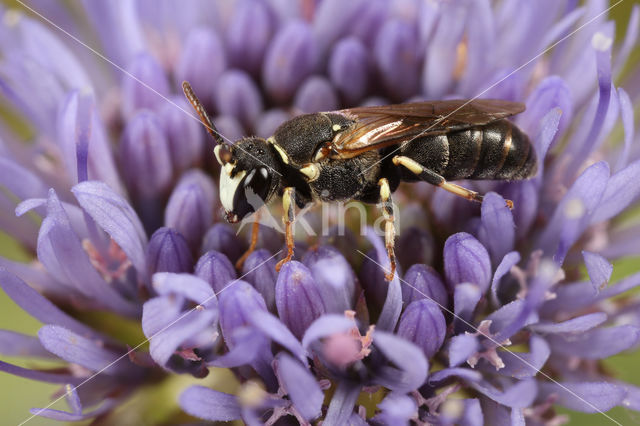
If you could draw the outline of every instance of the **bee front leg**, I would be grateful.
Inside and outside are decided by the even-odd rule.
[[[252,225],[251,241],[248,249],[237,261],[235,265],[236,269],[241,269],[244,263],[250,254],[254,251],[257,244],[258,239],[259,235],[260,219],[260,210],[255,212],[254,221]]]
[[[380,187],[380,198],[382,211],[385,222],[385,245],[390,263],[390,271],[385,274],[385,278],[387,281],[391,281],[395,275],[396,267],[396,261],[394,249],[395,241],[395,227],[392,203],[391,200],[391,193],[388,181],[386,178],[381,178],[378,183]]]
[[[287,249],[287,256],[276,264],[276,271],[280,271],[282,265],[288,262],[292,259],[294,252],[293,224],[295,216],[295,188],[291,187],[284,188],[283,199],[283,210],[284,208],[283,222],[285,226],[285,233]]]
[[[402,165],[417,176],[422,180],[446,190],[454,194],[469,200],[480,202],[483,200],[483,196],[476,192],[463,187],[459,185],[448,182],[440,175],[426,168],[411,158],[403,156],[395,156],[392,160],[395,165]],[[506,200],[507,205],[511,210],[513,207],[513,202],[510,200]]]

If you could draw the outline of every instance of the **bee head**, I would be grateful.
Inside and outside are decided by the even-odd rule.
[[[226,214],[226,220],[234,224],[246,216],[258,210],[262,205],[267,203],[276,193],[280,182],[280,166],[274,150],[263,138],[250,137],[239,140],[233,145],[221,144],[216,146],[215,151],[216,158],[222,167],[220,178],[220,199]]]

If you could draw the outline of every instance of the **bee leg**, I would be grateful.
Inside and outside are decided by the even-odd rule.
[[[388,181],[386,178],[381,178],[378,182],[380,189],[380,198],[383,216],[385,220],[385,245],[390,263],[390,271],[385,274],[385,279],[390,282],[393,278],[396,270],[396,261],[394,249],[395,239],[395,227],[392,203],[391,200],[391,193]]]
[[[476,192],[453,183],[448,182],[440,175],[426,168],[411,158],[403,156],[395,156],[392,160],[395,165],[401,165],[403,166],[416,175],[422,180],[446,190],[454,194],[472,201],[482,202],[484,196]],[[511,210],[513,207],[513,202],[510,200],[506,200],[507,205]]]
[[[283,207],[284,211],[283,222],[285,226],[285,231],[287,250],[287,256],[276,264],[276,271],[280,271],[282,265],[288,262],[292,259],[294,252],[293,253],[294,247],[293,226],[295,211],[295,188],[291,187],[284,188],[283,199]]]
[[[236,269],[240,270],[248,257],[255,249],[258,240],[260,223],[259,220],[260,211],[258,209],[255,213],[254,221],[252,225],[251,241],[248,249],[237,261],[235,265]]]

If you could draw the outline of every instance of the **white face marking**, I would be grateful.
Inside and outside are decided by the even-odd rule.
[[[233,201],[236,190],[238,190],[240,183],[244,177],[247,171],[242,171],[233,178],[223,169],[220,175],[220,199],[224,209],[228,212],[233,211]]]
[[[219,153],[219,149],[220,151],[221,147],[220,145],[216,145],[214,149],[214,154],[216,158],[216,159],[220,165],[223,165],[223,161],[222,163]]]
[[[332,127],[332,130],[335,132],[339,131],[341,128],[342,127],[338,124],[334,124]]]

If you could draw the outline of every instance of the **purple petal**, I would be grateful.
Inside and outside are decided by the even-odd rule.
[[[242,71],[234,70],[228,70],[220,78],[214,96],[216,107],[220,114],[235,117],[247,128],[251,128],[263,110],[263,103],[259,89],[256,84],[249,75]]]
[[[327,412],[325,416],[324,423],[331,425],[338,425],[345,424],[352,415],[354,406],[361,391],[361,386],[345,380],[338,382],[337,387],[331,399]]]
[[[480,372],[466,368],[447,368],[435,372],[430,376],[428,380],[429,384],[436,385],[445,381],[452,377],[457,377],[462,379],[468,382],[477,382],[481,380],[483,376]]]
[[[109,341],[111,340],[106,338],[77,320],[71,317],[45,298],[19,278],[2,268],[0,268],[0,285],[4,291],[20,308],[33,317],[43,323],[59,325],[83,336],[87,336]]]
[[[366,48],[356,37],[349,37],[339,41],[331,50],[328,66],[328,72],[333,85],[345,99],[347,104],[355,104],[362,99],[366,92],[368,86],[369,70],[369,56]]]
[[[203,332],[212,327],[215,327],[217,315],[217,309],[193,309],[184,313],[157,332],[148,336],[150,339],[149,351],[155,362],[164,367],[168,360],[182,344],[197,336],[199,333]],[[146,311],[143,310],[143,317]],[[214,331],[209,333],[213,335]]]
[[[640,178],[640,160],[630,164],[626,167],[610,177],[606,183],[606,188],[599,203],[596,207],[590,222],[592,224],[598,223],[613,218],[622,212],[635,200],[640,193],[639,185],[636,184]]]
[[[475,309],[482,296],[482,294],[478,286],[470,283],[462,283],[457,285],[454,290],[454,309],[456,328],[463,330],[468,328],[468,322],[472,320]]]
[[[228,286],[222,291],[218,293],[220,314],[220,326],[226,342],[231,349],[234,345],[233,336],[234,329],[245,326],[250,325],[250,319],[253,312],[259,310],[266,311],[266,304],[261,296],[249,283],[239,280]]]
[[[604,288],[608,285],[613,269],[613,265],[608,262],[605,258],[597,254],[586,251],[582,251],[582,252],[590,279],[596,292]]]
[[[566,321],[556,323],[552,322],[540,322],[529,326],[530,329],[539,333],[545,334],[568,333],[578,334],[591,329],[603,323],[607,320],[607,314],[600,312],[583,315]]]
[[[554,260],[560,265],[563,261],[565,256],[569,249],[581,234],[589,222],[590,217],[599,205],[609,178],[609,168],[606,162],[598,162],[586,169],[573,184],[557,207],[537,245],[549,254],[554,253]]]
[[[51,353],[44,349],[39,340],[35,337],[8,330],[4,330],[0,329],[0,354],[7,356],[24,357],[51,358],[56,359]]]
[[[285,102],[291,97],[300,84],[314,69],[317,61],[317,48],[312,32],[308,25],[300,21],[293,21],[280,29],[270,44],[266,52],[262,70],[264,87],[271,97],[280,102]]]
[[[179,398],[179,403],[183,410],[193,416],[207,420],[216,421],[229,421],[241,418],[241,408],[235,396],[201,386],[191,386],[182,393]]]
[[[246,135],[246,131],[245,130],[237,118],[233,116],[221,115],[214,118],[213,122],[215,126],[218,130],[219,134],[224,136],[228,141],[235,141],[240,139]]]
[[[463,333],[463,334],[458,335],[451,338],[448,350],[449,362],[449,367],[455,367],[465,362],[480,349],[477,337],[472,334]]]
[[[612,327],[592,329],[582,333],[574,335],[569,334],[567,335],[556,334],[548,336],[547,340],[555,353],[586,359],[603,359],[636,346],[640,341],[640,329],[630,325],[624,325]]]
[[[81,411],[72,413],[63,411],[45,408],[34,408],[30,409],[30,413],[34,415],[59,421],[72,422],[80,421],[90,419],[101,415],[107,413],[113,409],[119,402],[117,399],[108,398],[103,401],[99,407],[93,410],[82,413]]]
[[[169,83],[165,74],[161,66],[150,54],[144,53],[139,53],[128,67],[128,75],[124,75],[122,82],[122,106],[124,117],[130,117],[136,110],[145,109],[153,109],[166,101],[162,98],[169,96]],[[135,78],[131,77],[132,74]]]
[[[408,341],[395,335],[378,330],[374,332],[373,342],[376,348],[382,352],[386,358],[400,368],[396,368],[388,366],[381,368],[377,373],[376,382],[394,391],[402,392],[406,392],[417,389],[424,383],[427,377],[429,367],[428,362],[420,348]]]
[[[500,263],[497,267],[492,281],[491,287],[492,301],[494,305],[499,306],[499,301],[498,297],[500,280],[508,273],[510,272],[511,268],[519,262],[521,258],[518,252],[514,251],[506,254]]]
[[[402,424],[407,425],[411,419],[416,417],[418,408],[414,399],[407,395],[398,394],[391,392],[378,405],[379,409],[383,411],[375,417],[385,424],[401,425]]]
[[[384,84],[390,97],[398,101],[405,100],[416,93],[419,83],[419,60],[417,35],[413,28],[401,20],[397,19],[386,20],[376,39],[373,51],[375,61],[381,73]]]
[[[277,272],[275,271],[276,261],[275,256],[270,254],[266,249],[260,249],[249,255],[244,263],[242,273],[243,279],[251,283],[260,293],[263,297],[270,311],[276,312],[275,289],[277,278]]]
[[[450,289],[453,290],[457,284],[465,282],[476,284],[483,293],[488,289],[491,278],[491,265],[488,252],[482,244],[472,236],[466,233],[457,233],[448,238],[445,244],[444,253],[444,267]]]
[[[295,337],[279,319],[266,311],[258,310],[250,313],[250,322],[255,328],[261,330],[263,334],[290,351],[306,364],[306,360],[303,349],[300,343]]]
[[[279,315],[282,320],[298,339],[301,339],[308,326],[316,319],[326,312],[317,284],[308,268],[301,263],[296,261],[292,261],[283,265],[278,277],[276,284],[276,304]]]
[[[563,383],[541,382],[540,385],[541,398],[554,394],[557,403],[573,410],[590,413],[607,411],[617,405],[621,404],[626,395],[624,388],[611,383],[603,382]]]
[[[248,327],[234,329],[233,336],[234,346],[226,353],[210,362],[209,365],[218,367],[231,368],[249,364],[253,362],[261,351],[265,349],[265,339],[261,336],[259,331],[253,330]]]
[[[171,182],[173,168],[171,162],[169,145],[157,115],[151,111],[143,110],[135,115],[128,122],[124,130],[120,145],[120,152],[121,168],[128,188],[134,196],[140,196],[151,199],[167,190]]]
[[[54,191],[50,189],[50,194],[47,203],[47,217],[43,220],[38,238],[38,258],[49,272],[60,282],[67,283],[88,298],[125,315],[136,315],[140,309],[132,303],[126,300],[111,286],[105,282],[92,265],[77,235],[72,228],[68,217]]]
[[[332,85],[326,78],[318,76],[311,76],[304,81],[296,93],[293,104],[295,108],[305,113],[312,113],[326,111],[330,111],[338,109],[338,98]]]
[[[82,383],[87,377],[79,377],[76,375],[71,373],[67,374],[49,373],[37,370],[28,369],[10,364],[0,360],[0,371],[2,371],[16,376],[47,383],[62,384],[64,385],[69,384],[76,386]]]
[[[153,287],[159,295],[179,295],[207,308],[215,308],[217,300],[215,295],[209,284],[204,280],[190,274],[166,273],[155,273],[152,279]]]
[[[633,120],[633,104],[627,93],[621,88],[618,89],[618,94],[620,102],[620,113],[623,124],[624,132],[624,144],[617,162],[615,169],[616,173],[626,166],[629,158],[629,153],[635,132],[634,128],[635,124]],[[634,8],[634,12],[640,12],[640,7]],[[639,17],[640,17],[640,13],[634,13]]]
[[[119,195],[103,182],[90,181],[79,183],[73,187],[72,191],[79,204],[104,231],[108,233],[111,237],[125,253],[139,274],[146,275],[145,247],[147,243],[147,237],[142,225],[136,213],[126,200]]]
[[[280,354],[276,359],[278,363],[277,366],[278,376],[282,386],[289,396],[294,406],[304,419],[309,421],[318,417],[321,413],[322,404],[324,399],[324,395],[314,376],[303,366],[297,361],[285,354]]]
[[[184,300],[179,297],[166,296],[162,297],[155,297],[144,303],[141,325],[145,336],[150,337],[159,332],[173,321],[178,318],[182,311]]]
[[[211,106],[213,98],[219,77],[227,67],[227,61],[224,47],[218,35],[212,30],[207,28],[199,27],[191,30],[186,38],[182,49],[182,53],[176,68],[176,81],[179,85],[182,81],[189,81],[198,97],[204,102],[205,106]]]
[[[118,354],[103,347],[102,342],[85,338],[60,326],[54,325],[45,325],[39,330],[38,335],[43,346],[49,351],[57,355],[61,358],[69,362],[78,364],[92,371],[99,372],[109,375],[114,375],[126,377],[136,373],[136,368],[124,354]]]
[[[519,125],[526,131],[530,132],[536,129],[543,129],[547,126],[540,125],[548,114],[552,111],[556,109],[556,115],[560,121],[556,123],[556,129],[559,128],[562,133],[570,122],[573,112],[573,105],[569,88],[562,78],[555,76],[551,76],[544,78],[529,96],[526,101],[527,109],[519,118]],[[554,130],[546,143],[547,147],[551,145],[555,132]],[[538,153],[542,155],[546,154],[546,149],[543,149]],[[538,148],[544,148],[540,144]]]
[[[235,7],[226,32],[226,40],[231,62],[236,66],[246,70],[253,74],[258,74],[266,49],[275,30],[275,20],[267,4],[260,1],[241,1]]]
[[[515,240],[515,226],[513,216],[503,197],[493,192],[489,192],[484,198],[481,209],[481,216],[482,224],[479,239],[488,250],[495,265],[506,253],[513,249]]]
[[[489,315],[486,319],[492,321],[491,328],[492,332],[501,331],[501,337],[493,340],[501,341],[511,337],[512,334],[508,335],[502,336],[503,332],[510,330],[510,333],[514,333],[519,329],[528,325],[533,324],[538,322],[538,316],[536,312],[531,309],[527,301],[518,299],[503,306],[496,311]]]
[[[315,320],[307,329],[302,340],[302,345],[304,349],[308,349],[313,342],[332,335],[345,332],[353,328],[355,324],[353,320],[349,319],[342,315],[332,314],[326,314]]]
[[[396,243],[396,253],[398,261],[404,270],[408,271],[412,265],[421,264],[432,265],[434,260],[436,249],[436,245],[433,236],[428,232],[416,226],[412,226],[407,229],[403,229]]]
[[[409,268],[404,277],[402,289],[403,299],[404,303],[408,305],[411,302],[425,298],[432,300],[440,306],[446,308],[448,305],[448,297],[446,289],[438,273],[432,267],[419,264],[415,264]]]
[[[538,391],[537,382],[533,379],[526,379],[517,382],[503,391],[486,382],[473,382],[469,384],[478,391],[500,404],[513,408],[527,408],[534,400]]]
[[[192,251],[196,251],[200,246],[203,236],[213,221],[214,207],[217,196],[217,191],[212,180],[200,170],[192,170],[183,174],[173,191],[166,206],[164,222],[165,226],[174,229],[184,236]]]
[[[291,115],[287,112],[278,108],[274,108],[263,113],[255,125],[255,131],[257,136],[267,138],[272,135],[277,128],[280,125],[291,118]]]
[[[399,272],[396,270],[393,280],[387,283],[387,280],[382,281],[381,285],[387,284],[386,298],[376,325],[378,329],[390,331],[394,329],[400,316],[402,305],[402,294],[399,277]],[[376,260],[375,264],[370,258],[369,261],[373,263],[370,267],[375,268],[376,276],[384,278],[384,273],[390,269],[390,263],[385,249],[380,238],[371,227],[367,227],[365,232],[367,238],[374,247],[376,255]],[[377,282],[381,281],[378,278]]]

